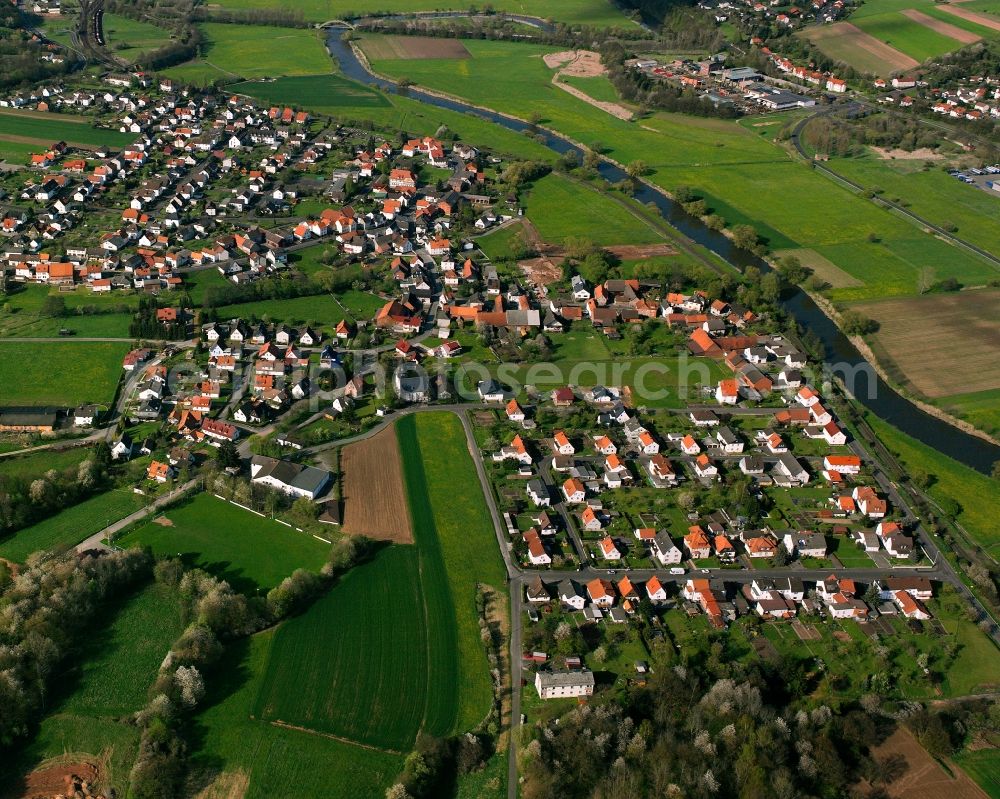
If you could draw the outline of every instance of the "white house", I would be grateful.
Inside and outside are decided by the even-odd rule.
[[[589,696],[593,694],[595,682],[593,672],[587,669],[580,670],[552,671],[537,671],[535,679],[535,686],[540,698],[546,699]]]

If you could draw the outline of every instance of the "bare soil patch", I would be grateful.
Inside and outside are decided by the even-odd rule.
[[[413,533],[406,500],[401,461],[395,429],[391,424],[370,438],[346,446],[341,453],[342,483],[342,497],[344,504],[343,531],[349,534],[367,536],[374,539],[399,543],[413,543]]]
[[[673,245],[665,243],[656,243],[658,244],[638,245],[613,245],[603,248],[624,260],[632,260],[645,257],[677,255],[679,253]]]
[[[1000,290],[977,290],[910,298],[852,304],[852,308],[880,322],[880,330],[874,336],[874,342],[905,377],[911,386],[926,397],[933,398],[1000,388],[1000,372],[995,368],[1000,361]]]
[[[945,156],[929,148],[920,148],[910,151],[899,149],[877,147],[873,146],[869,148],[883,159],[904,160],[941,160]]]
[[[554,69],[562,66],[561,74],[568,76],[585,77],[594,77],[604,75],[607,71],[601,62],[599,53],[587,50],[572,50],[543,55],[543,60],[547,67]]]
[[[941,4],[936,7],[950,14],[975,23],[987,28],[1000,31],[1000,19],[986,14],[947,4]]]
[[[366,38],[364,42],[364,50],[370,60],[438,59],[466,59],[472,56],[460,40],[432,37],[410,36],[394,36],[390,35],[371,39]]]
[[[872,752],[877,760],[882,760],[893,755],[902,755],[909,766],[904,774],[886,787],[888,795],[894,799],[938,799],[942,796],[947,796],[951,799],[988,799],[988,795],[980,788],[959,768],[953,763],[948,764],[956,776],[951,776],[926,751],[905,727],[900,727]]]
[[[968,44],[979,41],[982,37],[973,32],[963,29],[951,24],[932,17],[916,9],[906,9],[901,11],[904,16],[940,34],[958,41],[964,44]]]
[[[153,520],[153,523],[165,527],[174,527],[174,522],[165,516],[159,516]]]
[[[18,795],[22,799],[51,799],[57,795],[72,796],[77,786],[85,782],[92,787],[98,785],[101,778],[101,770],[98,764],[81,755],[74,755],[75,761],[59,757],[59,762],[39,768],[26,776],[23,786]]]
[[[538,286],[546,286],[561,279],[562,271],[560,267],[547,257],[538,257],[517,262],[519,267],[525,275],[527,281],[531,284]]]

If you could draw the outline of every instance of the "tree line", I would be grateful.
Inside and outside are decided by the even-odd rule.
[[[163,559],[154,566],[155,580],[172,587],[179,592],[190,622],[168,653],[150,690],[148,704],[134,716],[134,722],[141,730],[139,751],[129,776],[129,794],[137,799],[169,799],[185,795],[188,744],[184,738],[185,725],[206,693],[206,676],[210,680],[226,646],[239,639],[269,627],[302,610],[346,572],[374,556],[378,545],[365,537],[345,537],[334,544],[320,574],[299,569],[262,597],[248,597],[234,591],[227,582],[198,569],[186,571],[178,559]]]
[[[74,652],[101,610],[149,574],[153,561],[147,552],[128,550],[98,556],[80,555],[74,552],[52,557],[32,556],[26,568],[3,591],[0,601],[4,611],[0,616],[0,734],[0,753],[25,736],[36,727],[47,695],[60,673],[59,669]]]

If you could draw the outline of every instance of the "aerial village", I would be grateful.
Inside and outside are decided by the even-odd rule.
[[[151,455],[143,491],[164,491],[215,448],[230,446],[249,464],[250,480],[321,504],[328,523],[339,523],[334,474],[310,462],[321,442],[307,434],[315,422],[359,417],[369,426],[414,403],[466,404],[473,409],[481,458],[516,562],[524,572],[528,618],[538,621],[540,612],[571,614],[582,624],[620,624],[642,614],[656,620],[669,607],[722,629],[743,614],[778,623],[808,616],[855,622],[874,633],[878,617],[930,620],[931,580],[921,577],[886,577],[865,585],[850,576],[852,567],[909,568],[929,564],[916,518],[832,410],[836,404],[808,380],[808,358],[796,342],[775,330],[766,316],[695,286],[677,292],[653,280],[609,279],[594,286],[577,273],[546,284],[529,271],[492,264],[474,238],[518,218],[517,197],[496,191],[502,163],[471,145],[428,137],[394,142],[367,131],[342,128],[290,108],[259,108],[242,97],[186,96],[164,79],[154,86],[142,75],[111,76],[105,92],[65,94],[56,87],[4,102],[94,113],[103,125],[136,136],[131,146],[80,153],[60,143],[36,155],[17,195],[3,199],[3,260],[12,280],[149,294],[152,327],[165,335],[127,353],[119,405],[132,426],[118,430],[111,451],[116,460]],[[212,269],[231,286],[295,277],[290,254],[319,245],[379,276],[383,289],[373,314],[300,326],[250,319],[212,319],[183,299],[189,281]],[[512,386],[493,376],[462,386],[460,370],[487,352],[523,366],[546,359],[528,342],[600,339],[616,358],[626,358],[629,329],[649,331],[672,364],[690,363],[704,376],[666,404],[647,403],[631,382],[580,385],[558,379]],[[101,408],[89,407],[0,418],[4,429],[40,432],[100,425]],[[594,689],[587,669],[551,670],[546,652],[532,651],[539,697],[580,696]],[[86,221],[104,226],[96,247],[76,237]],[[316,213],[280,221],[306,195]],[[267,452],[248,446],[254,436],[268,436]],[[375,373],[388,365],[391,377],[378,386]],[[167,428],[167,440],[140,433]]]

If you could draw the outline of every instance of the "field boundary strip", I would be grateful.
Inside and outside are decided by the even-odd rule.
[[[319,737],[335,741],[367,750],[402,756],[408,753],[389,748],[376,746],[371,744],[363,743],[346,737],[320,731],[302,726],[292,724],[279,720],[271,720],[266,723],[272,726]]]

